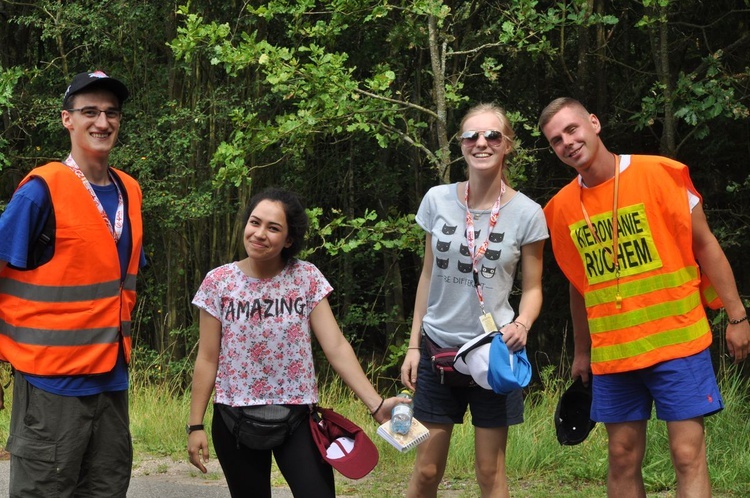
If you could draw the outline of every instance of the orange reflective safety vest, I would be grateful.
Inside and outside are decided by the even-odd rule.
[[[132,243],[126,277],[122,280],[117,248],[113,238],[81,180],[63,163],[51,163],[31,171],[21,184],[36,176],[47,184],[55,219],[54,255],[49,262],[30,270],[19,270],[6,267],[0,274],[0,359],[9,362],[19,371],[35,375],[83,375],[104,373],[113,370],[122,343],[126,361],[130,360],[131,342],[131,314],[136,301],[135,284],[141,252],[143,232],[141,214],[142,194],[138,183],[125,173],[113,169],[113,175],[119,180],[132,235]]]
[[[612,229],[614,179],[592,188],[580,188],[577,178],[554,196],[544,209],[548,224],[555,258],[568,279],[584,298],[592,342],[591,369],[596,375],[636,370],[664,361],[698,353],[710,345],[712,338],[700,291],[701,275],[692,250],[692,222],[687,193],[688,189],[697,194],[685,165],[662,156],[630,156],[630,165],[620,176],[618,210],[618,255],[620,278],[615,275]],[[593,236],[583,215],[582,201],[600,241]],[[619,309],[616,298],[618,289],[622,300]]]

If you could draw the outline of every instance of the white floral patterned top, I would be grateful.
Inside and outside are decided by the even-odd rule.
[[[246,276],[234,262],[212,270],[207,274],[192,302],[221,322],[221,342],[214,402],[234,406],[247,406],[263,404],[308,404],[318,402],[318,392],[312,354],[310,315],[315,306],[330,294],[333,289],[316,265],[292,258],[278,276],[268,279],[258,279]]]

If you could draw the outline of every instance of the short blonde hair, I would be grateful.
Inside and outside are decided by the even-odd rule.
[[[541,112],[538,122],[538,127],[541,132],[544,127],[552,118],[552,117],[565,108],[573,108],[579,110],[586,115],[590,114],[584,105],[579,101],[571,97],[560,97],[549,103]]]

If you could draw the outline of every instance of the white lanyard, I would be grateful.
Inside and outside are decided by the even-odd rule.
[[[108,174],[118,193],[118,204],[115,216],[115,223],[113,227],[105,210],[99,199],[85,175],[75,161],[71,154],[64,162],[76,175],[80,179],[90,195],[98,211],[115,241],[115,243],[119,242],[122,235],[124,222],[124,203],[122,193],[118,184],[108,170]]]
[[[473,276],[475,288],[483,314],[485,313],[483,297],[478,275],[477,264],[483,257],[488,247],[490,235],[499,217],[499,213],[502,197],[506,190],[506,184],[501,181],[501,191],[491,210],[489,224],[485,240],[475,251],[475,238],[473,217],[469,209],[469,182],[467,182],[465,192],[466,220],[466,233],[468,249],[472,259]]]

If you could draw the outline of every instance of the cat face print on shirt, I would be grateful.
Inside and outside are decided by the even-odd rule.
[[[444,224],[441,228],[435,244],[435,266],[441,270],[448,270],[452,268],[462,274],[470,274],[473,270],[473,265],[471,255],[466,237],[466,229],[462,235],[457,235],[457,226]],[[497,269],[495,262],[499,261],[502,254],[501,248],[505,232],[491,232],[489,238],[489,244],[483,257],[479,262],[478,271],[483,278],[490,279],[495,276]],[[485,241],[482,237],[482,229],[474,231],[476,244],[480,245]]]

